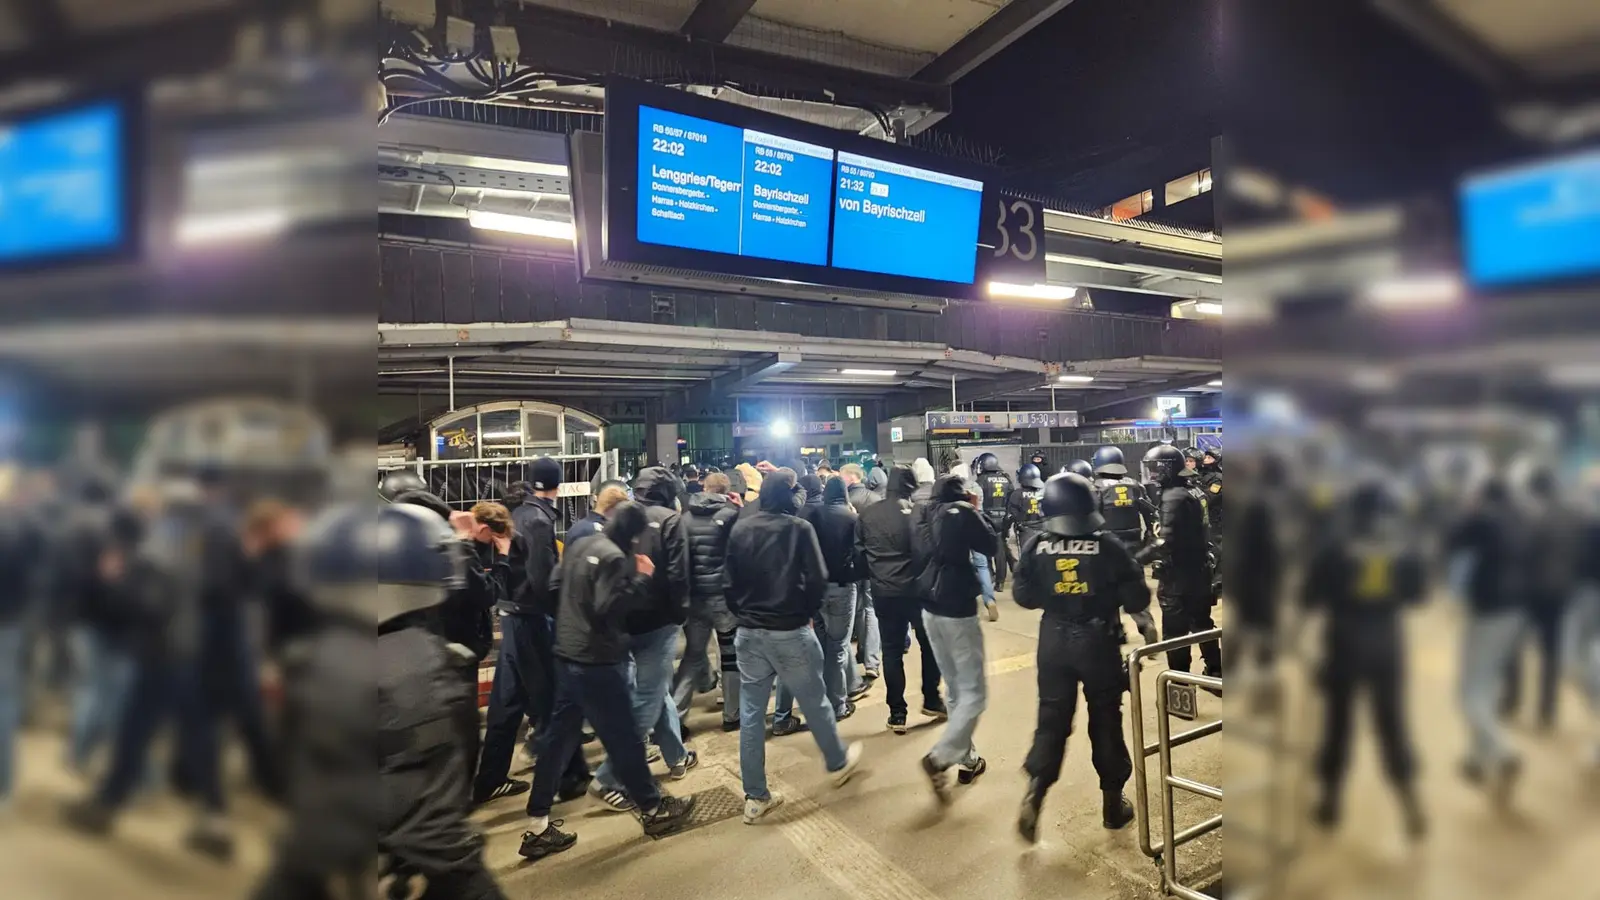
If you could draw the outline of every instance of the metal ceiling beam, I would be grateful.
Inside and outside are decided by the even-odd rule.
[[[517,28],[523,64],[543,70],[585,74],[599,79],[609,75],[669,75],[673,80],[705,84],[730,83],[759,88],[793,99],[886,109],[908,106],[947,111],[952,107],[950,86],[855,70],[679,35],[614,21],[527,4],[519,9],[505,9],[506,24]]]
[[[714,43],[723,43],[755,4],[757,0],[700,0],[679,30],[689,37]]]
[[[946,84],[952,84],[994,56],[1050,17],[1070,4],[1073,0],[1012,0],[947,50],[926,65],[915,77],[920,80]]]
[[[1046,379],[1041,366],[1041,371],[1013,375],[991,379],[974,379],[957,383],[954,398],[957,405],[977,402],[989,398],[1036,387]],[[913,392],[900,392],[890,395],[884,402],[884,417],[889,418],[917,413],[933,408],[948,408],[953,397],[949,388],[932,388]]]
[[[132,80],[195,74],[217,70],[233,59],[238,28],[247,21],[249,13],[233,5],[222,8],[160,19],[127,28],[110,30],[101,34],[78,36],[69,34],[59,41],[32,40],[26,49],[0,59],[0,83],[8,83],[31,77],[69,76],[78,84],[128,83]],[[39,3],[24,0],[14,6],[25,8]]]
[[[663,418],[670,422],[685,414],[695,414],[695,410],[714,405],[721,400],[790,370],[801,362],[801,354],[788,352],[766,355],[751,363],[699,383],[675,397],[669,397],[663,404]]]
[[[1215,374],[1181,376],[1155,383],[1142,385],[1088,399],[1079,405],[1079,412],[1105,408],[1127,402],[1170,393],[1205,383],[1216,378]]]

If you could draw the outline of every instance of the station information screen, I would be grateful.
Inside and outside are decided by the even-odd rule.
[[[646,106],[639,107],[638,239],[650,243],[735,255],[822,265],[827,263],[828,204],[833,170],[833,151],[825,147]]]
[[[838,157],[837,197],[833,235],[833,265],[842,268],[971,284],[975,274],[978,220],[983,188],[982,182],[922,168],[841,152]]]
[[[107,100],[0,121],[0,268],[54,259],[115,251],[128,239],[128,179],[125,110],[117,101]]]
[[[609,260],[860,289],[955,296],[973,296],[978,263],[979,223],[986,185],[970,167],[904,147],[714,99],[620,79],[607,85],[604,244]]]
[[[1491,288],[1600,276],[1600,150],[1593,150],[1470,177],[1461,186],[1461,224],[1466,268],[1473,284]]]

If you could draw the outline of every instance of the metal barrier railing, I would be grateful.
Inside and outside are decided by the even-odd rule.
[[[1146,743],[1143,718],[1142,685],[1139,676],[1143,659],[1173,650],[1221,639],[1222,629],[1216,628],[1137,647],[1128,653],[1129,690],[1132,709],[1131,726],[1136,752],[1132,753],[1140,846],[1146,856],[1159,860],[1166,846],[1153,844],[1149,819],[1149,804],[1146,759],[1159,753],[1160,742]],[[1221,719],[1167,737],[1168,747],[1177,747],[1222,731]],[[1165,705],[1163,689],[1161,704]]]
[[[380,472],[405,468],[415,471],[429,485],[429,489],[453,508],[468,509],[478,501],[503,499],[510,484],[531,478],[530,465],[543,456],[517,456],[413,461],[409,462],[380,464]],[[619,453],[615,448],[602,453],[549,456],[562,464],[563,481],[557,503],[563,525],[587,515],[591,501],[592,486],[600,481],[617,478],[621,475]]]
[[[1164,834],[1162,858],[1164,886],[1167,892],[1188,900],[1217,900],[1213,896],[1184,885],[1178,879],[1176,863],[1176,848],[1222,826],[1222,813],[1217,814],[1179,832],[1175,822],[1175,790],[1185,790],[1220,802],[1223,798],[1222,788],[1173,775],[1171,759],[1174,742],[1171,732],[1166,687],[1172,682],[1221,691],[1223,679],[1168,669],[1157,674],[1157,746],[1160,763],[1161,787],[1164,823]]]

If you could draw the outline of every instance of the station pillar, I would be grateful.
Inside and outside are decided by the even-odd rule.
[[[649,453],[652,460],[660,465],[669,466],[679,461],[679,448],[677,442],[679,435],[679,423],[667,423],[655,422],[647,437]]]

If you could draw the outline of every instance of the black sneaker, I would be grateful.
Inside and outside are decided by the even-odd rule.
[[[190,849],[202,855],[221,862],[230,862],[234,852],[234,842],[232,836],[220,827],[213,825],[199,825],[185,837],[185,845]]]
[[[689,770],[697,766],[698,762],[698,756],[696,750],[688,749],[685,757],[679,764],[668,767],[668,774],[672,780],[681,780],[686,777]]]
[[[561,820],[551,820],[543,832],[536,834],[530,831],[523,834],[519,855],[530,861],[535,861],[571,848],[577,841],[577,835],[560,831],[558,827],[565,823]]]
[[[856,704],[851,700],[846,700],[843,709],[836,713],[836,721],[841,721],[850,717],[856,712],[857,708]]]
[[[71,828],[81,833],[99,836],[110,833],[114,818],[114,812],[90,798],[83,801],[73,803],[65,807],[63,813],[65,823]]]
[[[791,715],[782,719],[775,719],[771,728],[771,732],[774,737],[786,736],[808,730],[808,726],[796,716]]]
[[[1017,824],[1019,835],[1030,844],[1037,842],[1037,833],[1042,804],[1047,790],[1038,779],[1030,779],[1019,812]]]
[[[944,702],[941,701],[936,704],[932,705],[924,703],[920,711],[922,715],[939,719],[948,719],[948,709]]]
[[[556,803],[565,803],[583,796],[587,791],[591,778],[562,783],[559,787],[554,799]]]
[[[896,734],[903,735],[907,733],[907,716],[905,712],[892,712],[889,717],[887,727]]]
[[[961,785],[970,785],[986,772],[987,767],[986,762],[982,757],[978,757],[972,765],[963,765],[958,768],[958,780]]]
[[[493,789],[487,794],[482,794],[474,796],[474,806],[481,806],[502,798],[516,796],[526,793],[531,790],[530,782],[513,779],[507,779]]]
[[[739,731],[741,727],[741,721],[737,718],[730,720],[723,720],[721,730],[725,733],[735,732]]]
[[[848,699],[852,701],[857,700],[866,695],[871,689],[873,682],[869,680],[863,680],[860,686],[854,691],[849,694]]]
[[[664,796],[655,810],[649,813],[641,814],[641,822],[645,834],[653,837],[671,833],[681,828],[686,821],[696,802],[694,797],[683,798]]]

